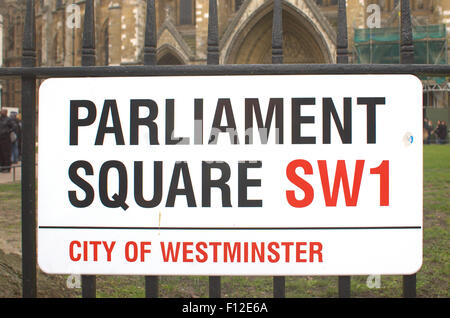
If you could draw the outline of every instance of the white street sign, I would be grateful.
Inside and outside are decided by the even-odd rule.
[[[65,78],[44,80],[39,92],[38,263],[46,273],[169,275],[330,275],[411,274],[419,270],[422,260],[422,89],[419,79],[409,75],[272,75],[267,76],[186,76],[115,78]]]

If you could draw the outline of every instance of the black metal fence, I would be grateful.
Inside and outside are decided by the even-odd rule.
[[[411,14],[409,0],[401,0],[401,65],[348,64],[348,50],[346,4],[345,0],[338,0],[337,64],[283,64],[282,27],[282,0],[273,0],[272,65],[219,65],[219,44],[217,4],[216,0],[209,0],[209,12],[207,54],[207,65],[161,66],[156,65],[156,50],[157,46],[155,0],[147,0],[147,11],[144,50],[144,65],[134,66],[96,66],[95,51],[94,0],[86,0],[84,18],[82,57],[82,67],[36,67],[35,18],[35,0],[27,0],[23,40],[22,67],[0,68],[0,76],[20,76],[22,84],[23,154],[22,165],[22,245],[23,297],[36,297],[37,292],[36,275],[37,258],[36,247],[36,135],[36,84],[38,79],[49,77],[93,77],[136,76],[221,75],[280,74],[407,74],[435,76],[450,76],[450,65],[430,65],[414,64],[414,50],[412,37]],[[82,297],[96,297],[96,277],[92,275],[82,275]],[[404,275],[403,280],[403,297],[416,297],[416,275]],[[148,275],[145,279],[145,297],[158,297],[159,277]],[[338,276],[338,297],[350,297],[351,276]],[[209,296],[215,298],[221,297],[221,278],[216,275],[209,278]],[[278,276],[273,278],[273,296],[277,298],[285,297],[285,278]]]

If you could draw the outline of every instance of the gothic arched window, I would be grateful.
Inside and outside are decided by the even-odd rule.
[[[14,49],[15,45],[15,27],[14,22],[10,22],[8,26],[8,47],[10,50]]]
[[[182,25],[190,25],[194,24],[194,1],[192,0],[179,0],[179,24]]]
[[[423,0],[416,0],[416,9],[421,10],[425,9],[425,5]]]
[[[235,0],[235,11],[238,11],[243,3],[245,1],[243,0]]]
[[[103,38],[104,52],[104,65],[109,65],[109,28],[107,24],[104,30],[103,34]]]

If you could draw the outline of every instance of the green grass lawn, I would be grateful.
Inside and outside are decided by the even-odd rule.
[[[450,208],[450,146],[444,145],[424,145],[424,245],[423,264],[421,270],[417,274],[417,297],[449,297],[450,264],[449,259],[449,233],[448,229]],[[338,297],[338,277],[317,277],[286,277],[286,297]],[[208,277],[200,276],[167,276],[159,278],[159,297],[208,297]],[[273,297],[272,284],[272,277],[222,277],[222,297]],[[97,276],[97,297],[145,297],[144,277],[136,276]],[[351,297],[402,297],[402,276],[381,276],[379,288],[369,288],[366,283],[368,276],[351,276]],[[4,209],[13,210],[20,214],[20,188],[18,184],[0,185],[0,214]],[[74,289],[72,295],[76,297],[81,295],[80,289]],[[68,276],[61,276],[64,281]]]

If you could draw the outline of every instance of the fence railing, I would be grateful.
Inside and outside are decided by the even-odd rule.
[[[10,172],[6,178],[5,176],[5,180],[9,182],[15,182],[21,179],[18,173],[21,169],[22,166],[19,164],[13,164],[10,166],[0,166],[0,170],[5,169],[9,169]]]
[[[346,5],[346,0],[338,0],[337,52],[336,59],[338,64],[283,64],[282,27],[282,0],[273,0],[272,55],[272,65],[219,65],[219,46],[217,0],[209,0],[209,12],[207,54],[207,65],[161,66],[156,65],[156,51],[157,45],[155,0],[147,0],[144,52],[144,65],[134,66],[96,66],[94,8],[94,0],[86,0],[85,4],[82,55],[82,65],[78,67],[36,67],[35,16],[35,0],[27,0],[23,40],[22,67],[0,68],[0,76],[21,76],[22,86],[23,149],[22,170],[22,245],[23,297],[36,297],[37,292],[36,279],[37,254],[36,249],[36,161],[35,157],[36,125],[36,87],[37,79],[48,77],[137,76],[202,75],[271,74],[405,74],[450,76],[450,65],[422,65],[414,64],[414,49],[412,39],[411,14],[409,0],[401,0],[401,43],[400,47],[401,65],[362,65],[348,64],[348,51]],[[96,297],[96,275],[82,275],[82,297]],[[416,275],[405,275],[403,279],[403,297],[416,297]],[[158,297],[159,279],[155,276],[146,276],[145,281],[145,297]],[[338,281],[338,297],[350,297],[351,276],[339,276]],[[221,281],[219,276],[211,276],[209,282],[209,297],[221,297]],[[285,297],[285,277],[273,277],[273,297]]]

